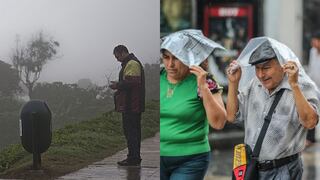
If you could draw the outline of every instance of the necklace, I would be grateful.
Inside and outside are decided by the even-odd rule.
[[[174,84],[168,83],[168,86],[166,96],[167,98],[171,98],[173,96],[175,89],[177,86],[177,84]]]

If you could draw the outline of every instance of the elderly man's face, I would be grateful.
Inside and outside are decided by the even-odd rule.
[[[284,72],[281,66],[277,60],[275,58],[264,63],[258,64],[255,65],[255,69],[257,78],[258,78],[264,87],[269,90],[270,93],[280,84],[283,79],[284,75]]]
[[[181,80],[189,73],[189,69],[188,66],[185,65],[178,59],[168,51],[166,50],[165,49],[162,53],[162,59],[165,66],[165,68],[167,72],[168,78],[170,78],[174,80]]]

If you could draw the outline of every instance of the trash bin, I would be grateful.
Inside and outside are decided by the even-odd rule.
[[[40,154],[46,151],[49,147],[51,143],[52,137],[52,133],[51,112],[48,106],[44,101],[38,100],[31,100],[24,105],[21,111],[20,118],[20,135],[22,144],[25,150],[29,152],[29,153],[33,153],[34,159],[34,169],[39,169],[41,165],[41,158]]]

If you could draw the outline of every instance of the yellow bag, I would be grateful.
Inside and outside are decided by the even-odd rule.
[[[234,147],[234,151],[233,168],[233,175],[236,180],[244,180],[244,176],[246,171],[247,162],[246,145],[244,144],[239,144]]]
[[[258,180],[259,176],[258,169],[258,159],[254,157],[252,157],[252,151],[249,145],[245,144],[239,144],[234,147],[234,153],[233,172],[232,179],[235,180]]]

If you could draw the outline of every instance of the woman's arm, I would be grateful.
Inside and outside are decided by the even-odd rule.
[[[209,88],[207,81],[206,83],[206,78],[208,73],[198,66],[192,66],[189,71],[197,76],[197,81],[200,94],[202,95],[203,103],[208,121],[211,126],[216,129],[221,129],[224,127],[226,120],[226,111],[222,100],[221,93],[217,93],[213,94],[212,93]]]

